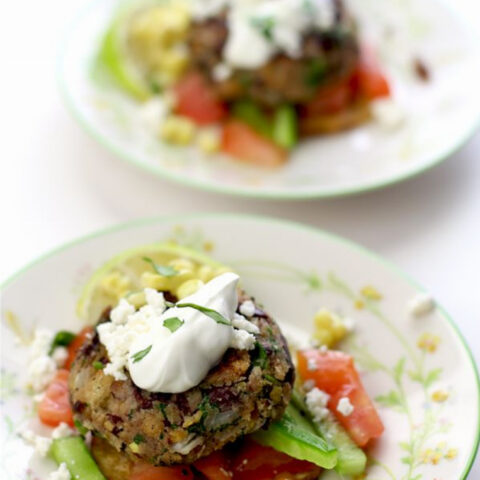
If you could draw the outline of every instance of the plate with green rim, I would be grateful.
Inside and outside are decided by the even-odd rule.
[[[314,313],[323,306],[355,320],[356,327],[341,347],[354,355],[367,390],[375,402],[385,426],[384,436],[369,449],[368,479],[397,480],[466,479],[475,457],[479,441],[479,380],[474,360],[455,323],[437,302],[433,309],[420,317],[413,317],[407,306],[423,289],[392,265],[374,254],[346,240],[307,226],[264,217],[222,214],[202,214],[143,220],[118,226],[72,242],[44,256],[9,279],[2,285],[1,364],[2,420],[0,428],[2,479],[44,478],[54,466],[52,460],[40,458],[16,433],[21,426],[35,417],[32,397],[24,393],[25,349],[15,341],[21,331],[21,339],[36,326],[58,329],[79,330],[84,324],[77,314],[78,299],[87,292],[90,276],[115,255],[133,248],[166,242],[182,251],[193,250],[199,259],[206,255],[238,272],[244,287],[286,328],[287,339],[291,330],[310,336]],[[336,474],[324,474],[323,479],[336,479]]]
[[[409,178],[427,170],[456,152],[476,131],[480,118],[480,93],[477,87],[480,80],[480,42],[455,5],[442,0],[402,1],[349,0],[364,38],[377,47],[380,59],[393,87],[393,97],[404,113],[405,121],[396,129],[390,130],[373,121],[348,132],[302,141],[285,166],[274,170],[250,167],[219,154],[204,155],[197,148],[169,146],[162,142],[153,131],[145,126],[145,106],[135,101],[96,73],[97,57],[100,43],[118,5],[117,0],[97,0],[76,17],[65,38],[58,64],[60,86],[67,104],[76,119],[99,143],[121,159],[152,174],[190,186],[220,193],[277,199],[335,197],[381,188]],[[431,81],[421,82],[414,73],[413,63],[416,58],[423,59],[431,73]]]

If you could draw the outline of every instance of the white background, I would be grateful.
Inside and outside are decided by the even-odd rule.
[[[56,83],[55,66],[59,44],[68,23],[85,0],[46,0],[3,4],[0,21],[0,202],[2,225],[0,229],[0,281],[42,253],[74,238],[117,223],[141,217],[186,212],[217,211],[265,214],[305,222],[347,237],[373,250],[394,262],[429,289],[452,315],[469,341],[478,362],[480,356],[480,134],[476,135],[464,148],[446,162],[417,178],[385,190],[337,200],[290,202],[251,200],[208,194],[167,183],[124,164],[105,151],[81,130],[63,106]],[[480,6],[477,0],[450,0],[464,10],[480,29]],[[469,478],[480,479],[480,458]]]

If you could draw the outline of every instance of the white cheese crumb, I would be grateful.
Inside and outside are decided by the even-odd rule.
[[[166,306],[163,293],[157,291],[157,290],[150,288],[145,288],[144,293],[145,291],[145,296],[147,304],[157,310],[157,314],[160,314],[164,312],[166,308]]]
[[[232,323],[233,327],[238,329],[247,331],[248,332],[253,334],[257,334],[259,333],[259,329],[256,325],[249,321],[241,315],[235,314],[234,319],[233,317]]]
[[[43,457],[46,457],[51,447],[52,439],[47,437],[43,437],[35,434],[32,430],[24,428],[24,429],[19,430],[19,434],[25,441],[33,446],[38,454]]]
[[[63,462],[59,465],[58,469],[50,473],[48,477],[48,480],[70,480],[71,476],[67,468],[66,464]]]
[[[231,75],[232,73],[232,69],[228,64],[224,63],[220,63],[215,66],[212,73],[213,77],[216,81],[221,82],[228,79]]]
[[[69,425],[63,422],[61,422],[52,432],[52,437],[53,439],[57,439],[67,437],[72,435],[73,434],[73,430],[69,427]]]
[[[434,309],[435,305],[434,299],[430,295],[426,293],[419,293],[412,298],[408,303],[408,310],[410,314],[416,317],[420,317],[425,315],[429,313]]]
[[[314,380],[310,379],[303,383],[303,389],[307,392],[311,391],[315,386],[315,384]]]
[[[250,300],[246,300],[248,301],[245,301],[241,304],[239,309],[240,313],[246,317],[250,317],[254,316],[255,312],[256,309],[254,303]]]
[[[322,345],[319,347],[319,351],[322,353],[326,353],[329,350],[327,345]]]
[[[378,124],[387,129],[392,130],[399,128],[404,124],[406,116],[404,112],[397,103],[390,99],[379,99],[371,102],[371,110],[374,118],[378,123]]]
[[[309,371],[313,371],[317,370],[317,364],[314,358],[309,358],[307,364],[307,370]]]
[[[242,350],[253,350],[255,342],[255,337],[250,333],[244,330],[234,330],[232,339],[230,343],[230,348]]]
[[[66,361],[68,357],[68,349],[62,346],[57,346],[52,354],[52,357],[56,364],[58,368],[60,368],[64,366]]]
[[[347,317],[346,317],[342,319],[342,321],[343,323],[348,332],[352,332],[355,328],[356,324],[356,322],[353,318]]]
[[[27,369],[27,386],[31,387],[35,393],[39,393],[46,389],[46,388],[54,378],[57,368],[55,361],[49,355],[43,355],[30,362]]]
[[[140,121],[144,124],[147,129],[152,132],[158,132],[163,121],[169,113],[171,109],[168,103],[165,98],[156,97],[149,100],[143,104],[141,108],[139,113],[140,117]]]
[[[47,355],[50,350],[54,337],[54,335],[52,331],[45,329],[36,329],[35,333],[34,338],[29,348],[29,359],[35,359]]]
[[[127,300],[122,298],[117,306],[113,308],[110,314],[110,318],[112,323],[116,325],[124,325],[127,321],[129,316],[133,314],[135,310],[134,306],[130,304]]]
[[[354,407],[351,403],[349,398],[347,397],[343,397],[339,400],[336,410],[344,416],[349,416],[354,411]]]
[[[330,397],[327,393],[317,388],[314,388],[308,392],[305,399],[307,407],[313,416],[315,421],[319,422],[319,421],[323,420],[328,413],[327,405]]]

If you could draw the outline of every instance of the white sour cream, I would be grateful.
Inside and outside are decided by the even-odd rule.
[[[182,299],[180,303],[189,303],[212,309],[220,314],[232,324],[228,325],[219,323],[195,308],[187,307],[182,308],[174,307],[167,309],[162,294],[151,289],[145,289],[147,304],[137,310],[124,299],[112,311],[110,317],[112,321],[97,326],[100,339],[107,349],[110,361],[104,369],[104,374],[112,375],[116,380],[126,380],[125,369],[129,370],[132,381],[139,387],[152,392],[175,393],[183,392],[199,384],[205,377],[210,369],[219,363],[228,348],[248,350],[254,348],[255,334],[259,333],[258,327],[236,312],[238,302],[237,293],[238,274],[226,273],[213,279],[195,293]],[[175,331],[164,326],[165,321],[175,317],[180,320],[181,324]],[[137,352],[145,352],[140,359]]]
[[[225,64],[235,68],[255,69],[265,64],[278,52],[283,52],[294,58],[300,55],[301,51],[302,35],[309,30],[325,30],[331,28],[335,21],[335,6],[333,0],[197,0],[193,2],[194,8],[193,12],[194,18],[201,20],[217,14],[227,8],[227,17],[228,35],[223,54]]]

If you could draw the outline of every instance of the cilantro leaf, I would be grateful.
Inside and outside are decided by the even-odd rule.
[[[199,305],[192,303],[177,303],[175,306],[179,308],[187,308],[187,307],[195,309],[203,313],[212,319],[217,323],[230,326],[231,322],[226,318],[218,312],[210,308]]]
[[[150,264],[157,274],[168,278],[171,277],[176,276],[179,272],[174,268],[170,266],[164,265],[157,265],[151,258],[147,257],[143,257],[142,259],[146,262]]]
[[[135,353],[130,357],[133,359],[133,363],[136,363],[143,359],[150,351],[152,348],[152,344],[144,349]]]
[[[172,317],[165,319],[163,323],[163,326],[167,328],[173,333],[181,327],[184,323],[184,321],[177,317]]]

